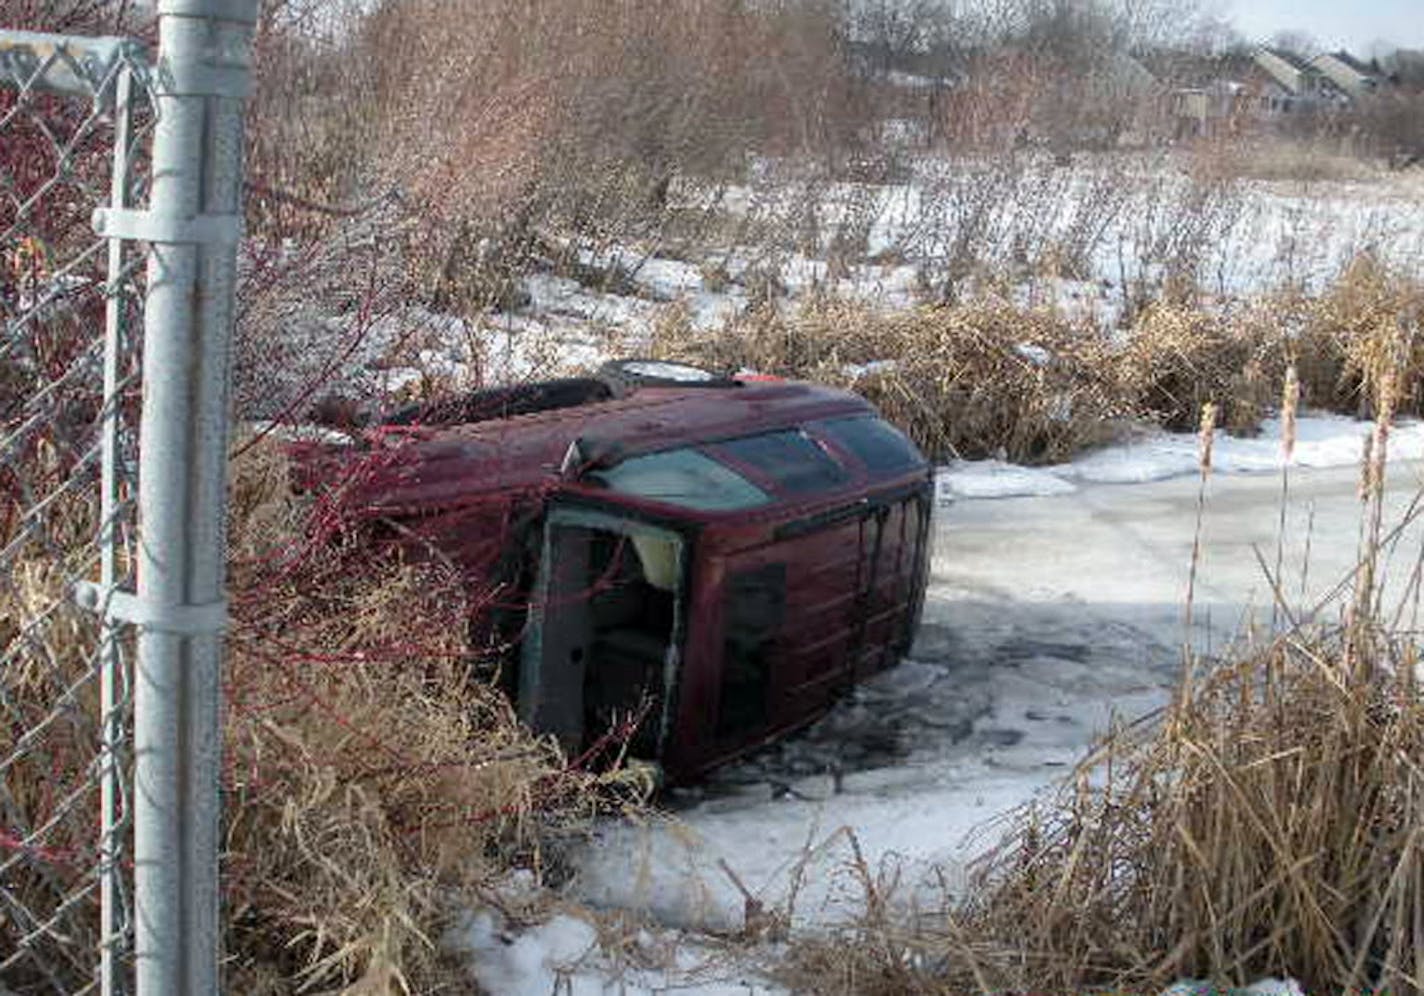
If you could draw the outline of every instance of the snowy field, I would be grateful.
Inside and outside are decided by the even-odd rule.
[[[1415,275],[1424,267],[1424,174],[1414,171],[1352,181],[1192,183],[1186,161],[1115,156],[1058,168],[1040,161],[924,161],[903,184],[821,183],[776,175],[773,163],[753,184],[681,189],[676,208],[695,217],[717,218],[695,243],[673,246],[668,240],[563,246],[560,251],[577,262],[584,282],[558,275],[552,259],[520,278],[516,303],[463,319],[407,307],[376,317],[353,334],[351,319],[321,313],[298,278],[281,316],[288,342],[303,344],[289,359],[294,374],[308,364],[324,384],[338,368],[351,396],[368,397],[439,383],[457,389],[545,376],[595,364],[610,353],[638,354],[661,323],[684,320],[694,331],[719,327],[770,294],[779,307],[792,308],[812,294],[829,293],[893,310],[943,298],[951,272],[989,273],[1024,306],[1045,306],[1109,329],[1117,325],[1129,298],[1154,297],[1169,273],[1185,274],[1222,308],[1243,297],[1293,284],[1318,289],[1365,251]]]
[[[570,901],[649,925],[614,957],[599,946],[593,926],[568,914],[525,932],[505,930],[488,914],[474,917],[459,941],[480,959],[479,977],[492,992],[768,994],[781,991],[755,980],[757,958],[775,958],[775,947],[718,958],[718,941],[745,927],[746,891],[797,930],[821,930],[856,917],[864,895],[851,861],[856,846],[881,886],[895,881],[894,902],[934,902],[963,889],[973,860],[995,844],[1004,816],[1050,789],[1113,722],[1137,719],[1162,705],[1178,672],[1184,640],[1183,603],[1198,512],[1195,441],[1189,437],[1151,436],[1059,467],[1030,470],[992,463],[962,464],[941,471],[932,582],[924,622],[910,660],[864,685],[816,726],[716,775],[705,787],[673,796],[670,815],[642,827],[608,822],[576,858],[579,873],[567,892]],[[1217,439],[1217,470],[1208,485],[1191,642],[1204,654],[1220,652],[1252,627],[1271,623],[1271,591],[1256,556],[1275,564],[1281,505],[1279,440],[1272,425],[1256,439]],[[1315,417],[1303,419],[1281,547],[1285,586],[1294,605],[1328,619],[1339,607],[1328,597],[1355,564],[1360,515],[1357,460],[1368,423]],[[1393,433],[1386,521],[1399,520],[1424,482],[1424,424],[1405,424]],[[1420,550],[1421,530],[1411,525],[1391,549],[1388,573],[1397,596]],[[1275,983],[1252,991],[1285,995],[1297,990]],[[655,949],[671,969],[647,969]]]

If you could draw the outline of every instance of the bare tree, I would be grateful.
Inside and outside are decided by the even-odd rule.
[[[1270,39],[1271,46],[1276,49],[1299,57],[1303,59],[1309,59],[1322,53],[1324,49],[1318,40],[1307,32],[1291,29],[1276,32]]]

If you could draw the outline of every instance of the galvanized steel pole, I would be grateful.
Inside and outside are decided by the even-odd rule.
[[[150,211],[109,211],[96,221],[103,232],[150,242],[143,356],[144,391],[140,432],[138,592],[127,613],[140,627],[135,673],[134,915],[136,984],[139,996],[218,993],[219,931],[220,634],[224,623],[223,584],[229,366],[236,248],[241,229],[240,192],[243,104],[251,84],[251,44],[257,0],[159,0],[159,56],[153,79],[158,118],[154,135]]]
[[[123,783],[124,701],[126,697],[119,623],[105,611],[100,632],[101,699],[101,792],[100,889],[101,931],[100,996],[119,996],[124,990],[121,959],[128,923],[122,864],[124,834],[127,829],[128,808]],[[103,372],[105,405],[101,433],[101,516],[99,539],[101,558],[100,586],[105,597],[119,588],[120,449],[119,445],[120,363],[127,336],[124,289],[126,248],[123,240],[111,239],[108,248],[105,351]],[[114,80],[114,156],[111,180],[111,206],[121,209],[129,208],[133,111],[133,70],[123,65]]]

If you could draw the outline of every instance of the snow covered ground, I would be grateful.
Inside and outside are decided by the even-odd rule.
[[[504,324],[509,331],[569,333],[583,320],[639,336],[648,330],[670,302],[685,310],[693,329],[713,328],[746,308],[756,281],[771,281],[789,303],[819,291],[895,309],[937,296],[948,273],[957,267],[984,268],[1010,280],[1019,300],[1112,325],[1122,312],[1129,288],[1158,285],[1170,269],[1185,267],[1208,293],[1227,300],[1289,285],[1319,288],[1366,252],[1408,272],[1419,273],[1424,257],[1424,177],[1406,173],[1362,181],[1242,181],[1217,185],[1193,185],[1186,160],[1095,158],[1064,168],[1045,163],[928,159],[914,164],[912,177],[903,183],[826,183],[777,177],[774,162],[760,183],[683,191],[682,209],[695,212],[724,212],[748,225],[810,227],[817,235],[793,249],[734,243],[706,246],[697,260],[660,257],[658,247],[617,246],[579,252],[582,264],[627,275],[623,294],[589,293],[571,281],[537,275],[525,281],[531,304]]]
[[[819,723],[669,800],[671,812],[642,826],[607,822],[574,859],[578,874],[566,890],[571,911],[540,922],[513,921],[491,910],[474,912],[446,941],[471,957],[472,977],[489,992],[519,996],[677,993],[762,996],[778,993],[743,956],[727,958],[720,939],[747,928],[748,898],[795,930],[816,930],[858,915],[868,874],[899,903],[934,902],[965,889],[973,860],[994,844],[1005,816],[1051,787],[1113,721],[1137,718],[1163,704],[1186,641],[1209,653],[1271,618],[1271,591],[1260,565],[1277,563],[1281,496],[1279,426],[1269,421],[1257,439],[1218,438],[1205,511],[1193,630],[1184,631],[1182,606],[1197,521],[1196,439],[1154,431],[1055,468],[1025,468],[987,460],[941,470],[932,588],[912,659],[863,686]],[[544,374],[629,351],[675,308],[698,330],[717,326],[749,306],[757,281],[772,281],[785,304],[822,289],[898,309],[915,303],[964,235],[1023,282],[1015,291],[1111,323],[1130,281],[1154,277],[1154,258],[1200,243],[1199,277],[1223,297],[1328,278],[1364,249],[1417,272],[1424,255],[1424,202],[1417,177],[1362,184],[1241,184],[1190,224],[1158,207],[1182,196],[1180,176],[1104,175],[1098,167],[1009,177],[945,173],[897,185],[841,184],[814,192],[825,233],[859,231],[860,256],[832,267],[827,250],[775,254],[733,242],[678,260],[626,245],[578,251],[582,266],[621,274],[616,294],[543,272],[524,278],[525,305],[468,320],[426,315],[411,360],[391,363],[382,354],[408,327],[372,335],[373,374],[389,389],[435,374],[455,388]],[[1286,589],[1297,604],[1328,615],[1323,599],[1355,563],[1360,513],[1356,467],[1368,424],[1327,416],[1302,419],[1290,481],[1285,536],[1279,545]],[[763,223],[791,216],[806,193],[774,185],[719,189],[716,209]],[[1393,431],[1390,507],[1396,517],[1420,487],[1424,425],[1408,424]],[[1085,269],[1068,277],[1026,273],[1020,251],[1025,242],[1045,251],[1087,226],[1096,225]],[[1412,567],[1420,530],[1410,528],[1393,567],[1395,588]],[[643,925],[608,937],[608,920]]]
[[[594,943],[594,928],[568,917],[501,940],[497,920],[473,918],[464,935],[490,991],[542,995],[564,976],[574,993],[775,993],[742,962],[709,956],[695,938],[726,935],[745,927],[746,891],[797,929],[821,928],[856,917],[864,897],[863,868],[899,902],[932,901],[965,888],[970,864],[994,844],[1006,814],[1051,788],[1114,720],[1132,720],[1162,705],[1177,673],[1185,633],[1182,608],[1197,521],[1198,481],[1193,438],[1157,435],[1059,467],[1033,470],[990,463],[961,465],[942,471],[931,588],[924,623],[909,661],[867,683],[814,727],[720,773],[706,787],[674,797],[672,813],[641,827],[609,822],[580,853],[569,898],[603,912],[632,913],[655,927],[644,943],[683,944],[664,970],[633,972]],[[1208,483],[1192,642],[1205,653],[1220,652],[1250,625],[1269,624],[1272,594],[1254,551],[1274,566],[1280,518],[1279,442],[1271,425],[1257,440],[1218,439],[1216,472]],[[1357,461],[1367,422],[1308,417],[1290,479],[1282,562],[1290,601],[1328,616],[1337,609],[1324,600],[1355,563],[1360,516]],[[1394,431],[1386,521],[1399,520],[1424,483],[1424,426],[1411,422]],[[1387,569],[1396,594],[1415,563],[1424,534],[1413,524],[1391,548]],[[1248,992],[1285,994],[1299,991],[1271,981]]]

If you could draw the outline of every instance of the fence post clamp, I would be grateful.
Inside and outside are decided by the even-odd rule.
[[[229,624],[226,600],[196,605],[160,605],[121,590],[106,591],[93,581],[79,581],[74,588],[75,601],[81,607],[144,629],[189,636],[211,634],[225,631]]]
[[[162,244],[226,245],[239,242],[243,234],[242,216],[235,214],[204,214],[185,216],[146,210],[99,207],[92,213],[92,224],[95,232],[102,237]]]

